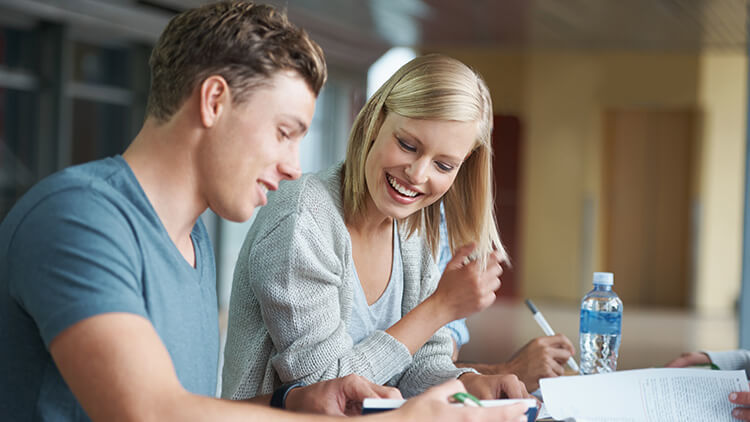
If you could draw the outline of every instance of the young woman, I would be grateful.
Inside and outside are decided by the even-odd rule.
[[[405,397],[411,396],[448,379],[459,378],[468,391],[483,398],[528,396],[524,386],[512,375],[483,376],[468,368],[457,369],[451,359],[453,346],[448,329],[441,328],[448,322],[483,309],[494,301],[505,255],[497,233],[493,211],[491,155],[492,106],[489,92],[481,77],[461,62],[441,55],[427,55],[407,63],[377,91],[360,112],[351,131],[346,161],[326,171],[285,184],[259,213],[241,251],[234,278],[223,378],[223,396],[240,399],[268,393],[282,383],[308,383],[355,373],[377,383],[397,386]],[[444,202],[448,219],[448,235],[454,256],[441,278],[434,261],[439,244],[440,199]]]

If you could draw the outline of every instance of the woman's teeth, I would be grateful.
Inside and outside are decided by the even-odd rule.
[[[406,188],[399,184],[392,176],[388,175],[387,174],[387,179],[389,183],[396,191],[405,196],[412,197],[418,196],[418,192],[413,191]]]

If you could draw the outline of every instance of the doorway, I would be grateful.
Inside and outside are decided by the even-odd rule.
[[[685,308],[689,302],[689,291],[691,224],[690,196],[694,163],[694,151],[695,113],[689,110],[656,111],[652,110],[613,110],[605,113],[604,209],[604,264],[608,271],[614,272],[616,291],[625,304],[635,305]]]
[[[494,127],[492,135],[493,151],[493,157],[495,212],[501,239],[510,257],[512,266],[504,268],[499,296],[506,298],[516,297],[519,291],[518,281],[520,277],[522,263],[520,255],[521,248],[519,242],[518,229],[520,222],[518,216],[520,189],[521,159],[521,126],[520,119],[516,115],[495,114],[494,119]]]

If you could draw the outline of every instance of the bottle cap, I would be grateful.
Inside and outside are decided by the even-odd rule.
[[[604,285],[611,286],[614,282],[614,278],[613,273],[605,272],[594,272],[593,277],[593,284],[598,285]]]

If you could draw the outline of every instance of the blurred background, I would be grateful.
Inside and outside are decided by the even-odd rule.
[[[325,51],[331,75],[318,101],[313,124],[300,149],[303,172],[316,171],[343,159],[350,124],[368,95],[403,63],[418,54],[437,51],[454,57],[477,69],[488,83],[494,100],[496,209],[502,237],[510,252],[514,267],[506,271],[497,305],[469,319],[473,339],[461,352],[462,360],[503,361],[528,340],[542,334],[521,302],[532,297],[553,326],[577,344],[579,300],[590,288],[593,271],[614,271],[616,289],[625,304],[620,369],[658,366],[687,350],[736,348],[739,342],[738,306],[742,285],[747,109],[748,1],[742,0],[289,0],[268,2],[286,10],[291,20],[306,29]],[[121,153],[141,126],[149,84],[148,55],[159,34],[173,14],[205,2],[198,0],[0,0],[0,219],[6,214],[17,198],[42,177],[69,165]],[[226,314],[235,261],[249,224],[229,223],[208,212],[203,217],[212,235],[217,255],[219,307]]]

